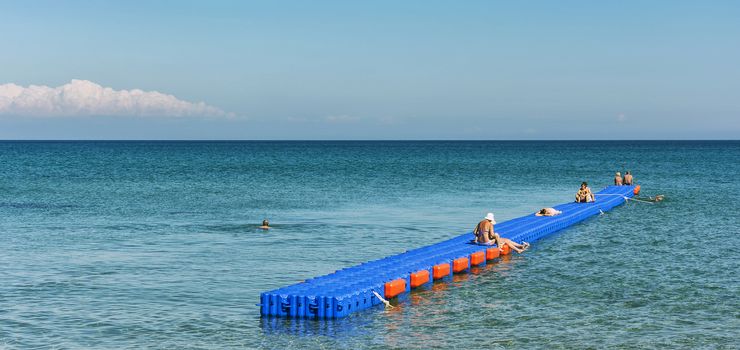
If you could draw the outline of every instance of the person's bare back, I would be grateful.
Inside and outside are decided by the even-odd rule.
[[[481,221],[479,222],[474,231],[475,239],[474,241],[477,243],[488,243],[495,239],[494,227],[495,221],[493,213],[488,213],[486,217]]]
[[[561,214],[562,212],[557,210],[553,208],[543,208],[534,215],[539,216],[555,216]]]
[[[485,219],[480,221],[476,227],[475,236],[476,236],[475,241],[478,243],[487,243],[490,241],[490,237],[493,233],[493,226],[490,221]]]
[[[632,185],[633,183],[633,177],[629,171],[627,171],[624,177],[624,184],[627,185]]]

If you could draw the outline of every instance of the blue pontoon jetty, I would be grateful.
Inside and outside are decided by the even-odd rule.
[[[481,266],[509,252],[509,249],[475,244],[471,242],[473,237],[470,232],[435,244],[411,250],[400,254],[342,269],[330,274],[310,279],[300,283],[261,293],[260,300],[261,315],[291,318],[342,318],[354,312],[370,308],[383,302],[373,292],[388,299],[408,293],[413,289],[438,281],[443,282],[454,273],[466,273],[473,266]],[[500,236],[520,243],[524,241],[532,242],[618,206],[639,191],[639,186],[610,186],[595,194],[596,200],[592,203],[568,203],[554,206],[563,213],[552,217],[529,215],[495,224],[495,230]]]

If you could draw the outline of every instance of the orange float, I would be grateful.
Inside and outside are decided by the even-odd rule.
[[[507,255],[511,253],[511,249],[508,245],[504,245],[500,250],[501,250],[501,255]]]
[[[435,280],[440,279],[450,274],[450,264],[448,263],[443,263],[445,264],[441,264],[433,266],[433,279]]]
[[[460,272],[465,270],[469,268],[469,259],[466,257],[462,257],[457,259],[453,260],[453,271],[456,272]]]
[[[471,265],[479,265],[485,262],[486,259],[485,252],[481,251],[477,252],[475,252],[470,255],[470,261]]]
[[[486,251],[486,259],[488,260],[492,260],[499,257],[500,253],[500,249],[498,248],[488,248]]]
[[[416,272],[415,272],[410,275],[410,284],[412,288],[414,288],[420,286],[429,282],[430,278],[430,274],[428,270],[421,270]]]
[[[384,293],[386,299],[392,298],[402,293],[406,290],[406,279],[397,279],[392,281],[385,283]]]

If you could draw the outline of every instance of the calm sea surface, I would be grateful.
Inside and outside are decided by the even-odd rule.
[[[139,349],[242,348],[546,348],[740,348],[740,142],[620,142],[0,142],[0,349],[69,348]],[[583,179],[596,191],[611,182],[614,171],[632,170],[645,195],[664,194],[667,200],[657,205],[633,202],[535,243],[531,250],[434,288],[414,293],[395,310],[372,309],[335,321],[260,319],[258,306],[259,293],[372,259],[380,258],[470,231],[489,210],[499,222],[570,200]],[[267,232],[256,229],[262,218],[269,218],[275,227]]]

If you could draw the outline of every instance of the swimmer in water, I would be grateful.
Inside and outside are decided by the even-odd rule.
[[[663,201],[665,196],[663,195],[656,195],[655,197],[639,198],[640,197],[636,198],[644,201],[655,202],[659,202]]]
[[[270,229],[269,222],[267,219],[264,219],[261,226],[259,228],[264,230],[268,230]]]

